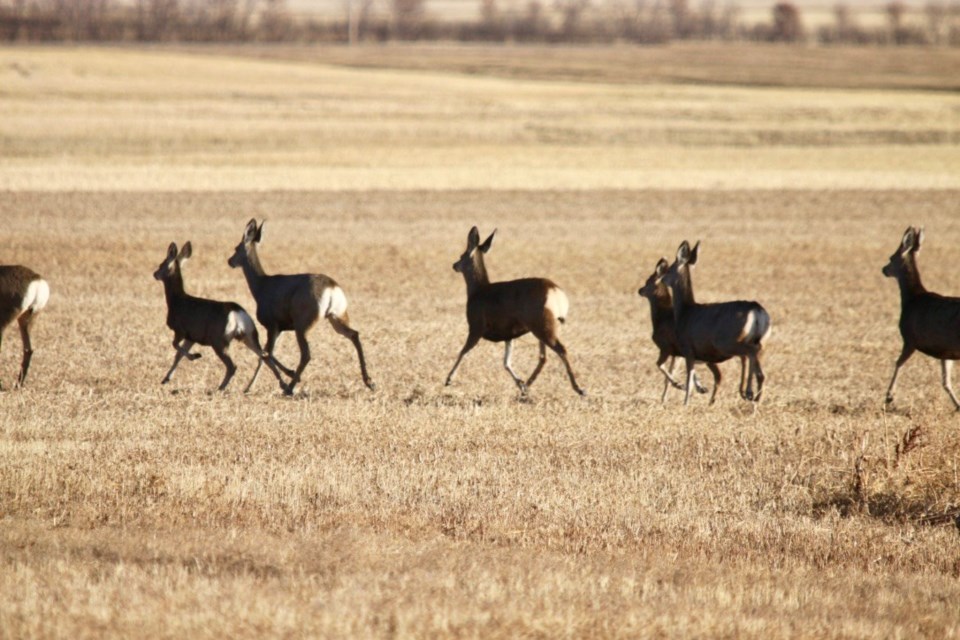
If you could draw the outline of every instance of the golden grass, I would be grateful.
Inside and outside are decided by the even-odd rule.
[[[481,189],[891,189],[960,189],[960,97],[949,92],[732,87],[665,84],[655,73],[653,84],[625,85],[612,82],[610,71],[591,84],[564,80],[473,77],[438,71],[420,72],[344,68],[305,60],[295,62],[164,52],[61,48],[0,50],[0,131],[5,149],[0,159],[0,188],[10,190],[72,190]],[[571,62],[600,66],[592,50],[581,50]],[[448,52],[414,50],[423,65]],[[524,48],[517,57],[530,67],[536,59]],[[658,62],[633,59],[636,67],[658,69]],[[560,61],[548,57],[541,66],[548,69]],[[858,77],[848,68],[844,77],[855,84]],[[614,57],[612,67],[619,70],[627,62]],[[326,62],[343,64],[341,52]],[[684,68],[699,69],[697,56]],[[401,48],[397,60],[411,59]]]
[[[878,272],[907,224],[926,224],[927,242],[920,259],[926,284],[936,291],[960,293],[960,277],[952,266],[960,233],[957,189],[850,188],[654,189],[555,188],[458,190],[443,182],[428,189],[296,189],[296,181],[268,191],[232,189],[226,161],[277,170],[268,134],[260,158],[224,116],[226,153],[190,133],[182,140],[213,169],[202,185],[161,191],[97,180],[80,189],[52,173],[53,189],[10,189],[0,199],[5,261],[29,264],[49,279],[54,294],[35,331],[36,356],[27,390],[0,393],[0,627],[10,637],[192,636],[540,636],[948,637],[960,634],[957,531],[950,522],[925,523],[960,506],[958,423],[931,360],[918,356],[904,369],[897,404],[884,411],[882,396],[898,350],[896,286]],[[250,216],[267,217],[262,257],[271,272],[323,271],[343,283],[379,390],[365,391],[351,345],[323,325],[312,332],[313,357],[302,394],[287,400],[266,374],[249,397],[239,393],[255,363],[240,349],[233,350],[240,369],[228,393],[213,393],[223,370],[211,353],[182,365],[169,388],[158,385],[172,358],[160,285],[150,277],[170,241],[193,240],[194,258],[185,269],[188,290],[255,308],[243,280],[225,261]],[[764,403],[755,411],[735,397],[736,366],[728,363],[716,407],[699,397],[684,411],[677,391],[661,406],[647,308],[635,291],[660,255],[671,255],[682,238],[704,240],[695,282],[701,300],[757,298],[773,315]],[[501,229],[488,261],[494,278],[548,275],[568,290],[572,310],[563,336],[588,399],[576,398],[553,356],[524,404],[502,368],[500,347],[484,343],[466,358],[454,387],[441,386],[466,333],[463,283],[451,269],[471,224]],[[149,116],[170,89],[158,62],[156,98],[131,105],[116,129],[158,145],[152,149],[70,146],[85,126],[51,117],[46,128],[5,126],[0,180],[10,180],[12,159],[70,171],[156,159],[159,173],[187,171],[168,146],[183,123],[171,104],[166,118]],[[196,82],[188,72],[179,98],[183,112],[205,101],[215,113],[228,114],[239,104],[219,82]],[[120,94],[92,98],[106,80],[96,75],[61,107],[118,112]],[[934,166],[921,151],[956,162],[956,145],[936,142],[908,154],[895,176]],[[342,72],[342,111],[362,110],[366,85],[353,71]],[[0,379],[11,384],[19,357],[16,334],[8,332],[0,356]],[[382,73],[385,94],[409,84],[413,101],[423,76]],[[3,111],[43,100],[4,83]],[[554,147],[531,140],[521,145],[532,161],[553,163]],[[536,348],[528,338],[516,349],[517,370],[532,369]],[[62,140],[66,152],[27,153],[31,139]],[[444,102],[472,80],[438,77]],[[286,79],[329,70],[274,63]],[[906,431],[920,427],[919,447],[898,455]],[[46,51],[15,50],[20,59],[42,67]],[[759,90],[740,105],[747,114],[772,95]],[[95,67],[102,52],[80,52],[73,65]],[[864,152],[849,170],[887,162]],[[296,360],[289,335],[279,344],[282,361]],[[271,102],[250,116],[280,122]],[[838,112],[863,95],[837,92]],[[917,94],[949,110],[949,96]],[[770,171],[792,170],[772,156]],[[195,58],[201,76],[210,60]],[[456,154],[456,138],[440,145]]]

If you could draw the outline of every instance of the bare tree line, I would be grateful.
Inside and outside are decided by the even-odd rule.
[[[652,44],[678,40],[745,40],[783,42],[817,42],[825,44],[911,44],[960,46],[960,0],[932,0],[921,8],[909,8],[900,0],[893,0],[884,7],[884,23],[862,26],[855,11],[842,2],[834,6],[832,23],[807,30],[799,7],[785,0],[772,6],[769,22],[746,23],[738,4],[702,0],[695,6],[688,0],[533,0],[503,8],[498,0],[478,0],[476,20],[439,19],[429,14],[426,0],[345,0],[342,19],[293,15],[285,0],[0,0],[0,41],[209,42],[341,42],[403,40],[449,40],[506,42],[579,43],[628,42]]]

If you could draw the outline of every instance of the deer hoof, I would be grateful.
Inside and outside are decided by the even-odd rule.
[[[887,395],[885,399],[885,403],[888,404],[889,404],[893,403],[894,399],[892,395]]]
[[[202,354],[198,353],[189,353],[188,352],[187,357],[189,361],[194,361],[202,357]]]
[[[754,396],[752,391],[746,391],[744,394],[744,398],[748,401],[752,401],[754,400]]]
[[[371,380],[367,379],[365,382],[366,387],[371,391],[376,391],[377,387],[375,383]]]
[[[170,378],[164,378],[161,382],[162,385],[165,385],[169,383],[170,382]]]
[[[708,393],[708,389],[704,387],[698,384],[694,386],[698,394],[704,394]]]
[[[577,388],[576,391],[581,397],[585,397],[588,395],[586,390],[581,388]]]

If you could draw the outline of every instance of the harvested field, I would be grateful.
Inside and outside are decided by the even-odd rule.
[[[318,54],[299,60],[257,60],[244,53],[152,50],[8,48],[0,51],[0,214],[5,227],[0,262],[28,264],[50,280],[53,295],[34,332],[35,356],[27,389],[0,394],[0,629],[10,637],[519,636],[956,637],[960,632],[960,538],[951,518],[960,508],[960,426],[931,359],[916,355],[902,373],[896,404],[885,409],[882,398],[899,348],[897,287],[879,273],[908,224],[927,226],[920,266],[929,289],[960,295],[956,258],[960,241],[960,99],[954,93],[901,88],[752,87],[547,79],[536,73],[505,79],[420,63],[424,70],[355,69]],[[323,271],[344,285],[378,391],[363,388],[352,346],[324,325],[315,327],[303,391],[286,399],[266,372],[250,395],[240,393],[256,362],[243,348],[233,348],[239,371],[227,393],[215,393],[223,368],[210,350],[181,366],[170,386],[158,384],[173,358],[161,286],[151,277],[171,241],[194,244],[185,275],[187,291],[256,308],[242,275],[225,264],[250,217],[267,218],[261,255],[268,272]],[[736,397],[737,364],[727,362],[716,406],[697,396],[686,410],[676,390],[662,406],[647,304],[635,293],[661,255],[671,257],[684,238],[703,242],[694,277],[698,300],[758,299],[773,316],[764,402],[756,409]],[[575,397],[554,355],[524,403],[502,367],[502,346],[483,343],[468,355],[452,388],[441,384],[466,336],[464,281],[451,270],[472,224],[499,234],[486,262],[494,279],[547,275],[568,291],[572,309],[563,336],[587,399]],[[0,354],[0,381],[11,387],[20,357],[17,331],[7,329]],[[514,367],[527,373],[537,360],[535,342],[525,337],[515,349]],[[297,361],[296,342],[286,334],[277,352],[286,364]]]

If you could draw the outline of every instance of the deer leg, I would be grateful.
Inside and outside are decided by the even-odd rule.
[[[539,341],[539,353],[538,362],[534,370],[529,377],[525,384],[528,389],[539,375],[543,368],[546,362],[546,345],[543,341]]]
[[[258,334],[255,329],[251,334],[243,336],[242,340],[247,347],[257,355],[258,359],[257,365],[252,378],[244,390],[244,393],[249,393],[257,379],[261,366],[265,362],[280,384],[282,390],[286,390],[286,386],[280,373],[271,359],[265,353],[261,347],[259,341]]]
[[[661,351],[659,358],[658,356],[657,366],[665,378],[667,385],[672,385],[679,390],[684,388],[682,384],[675,380],[673,373],[676,361],[675,357],[669,355],[665,352]],[[669,357],[670,361],[670,367],[668,369],[663,365]],[[666,394],[666,389],[665,387],[664,398]]]
[[[189,356],[194,354],[189,353],[190,348],[195,344],[191,341],[186,339],[181,346],[179,336],[177,336],[174,341],[174,346],[176,350],[176,355],[173,364],[160,384],[168,384],[172,378],[174,372],[182,359]]]
[[[464,356],[477,345],[482,336],[479,332],[475,333],[472,330],[468,335],[467,339],[445,381],[445,386],[449,386],[452,382],[453,379]]]
[[[236,367],[234,363],[227,353],[225,347],[214,347],[214,351],[224,364],[226,368],[226,373],[218,389],[220,391],[224,391],[235,374],[236,372]]]
[[[671,384],[677,388],[683,388],[673,378],[672,374],[675,368],[676,362],[676,356],[669,356],[664,352],[661,351],[657,364],[658,368],[664,375],[664,382],[663,391],[661,397],[661,405],[665,402],[666,397]],[[664,364],[668,358],[670,361],[669,368],[665,370]]]
[[[552,350],[554,350],[561,359],[565,367],[571,384],[575,392],[582,396],[586,396],[586,391],[579,386],[575,378],[574,373],[567,357],[567,353],[565,347],[559,340],[555,338],[553,344],[548,344]]]
[[[177,350],[183,357],[187,357],[188,360],[193,361],[200,358],[202,354],[196,353],[190,353],[189,351],[192,347],[194,343],[189,341],[182,343],[185,345],[189,343],[189,346],[184,346],[180,344],[182,339],[179,335],[175,335],[172,343],[175,350]]]
[[[887,391],[885,402],[889,404],[893,402],[894,398],[893,394],[895,389],[900,369],[913,354],[915,350],[914,348],[904,344],[902,351],[895,364],[895,369]]]
[[[709,404],[713,404],[722,378],[720,369],[716,363],[708,362],[706,365],[713,375],[714,379],[714,384],[710,399]],[[694,377],[694,383],[695,381],[695,375]]]
[[[296,335],[301,355],[300,361],[293,375],[286,391],[286,395],[292,395],[295,385],[300,382],[302,373],[311,359],[310,348],[307,340],[305,331],[297,330]]]
[[[328,317],[329,322],[337,333],[351,340],[357,352],[363,381],[366,387],[371,390],[375,390],[376,386],[369,376],[367,370],[362,346],[358,332],[350,327],[348,323],[348,319],[345,314],[342,318],[332,315]]]
[[[16,385],[16,387],[22,387],[25,383],[33,353],[29,333],[29,326],[33,317],[32,311],[27,311],[18,318],[18,322],[23,346],[23,352],[21,366]]]
[[[694,369],[694,359],[689,357],[685,357],[686,373],[686,381],[684,402],[684,406],[687,406],[691,393],[691,389],[693,385]],[[715,387],[714,392],[717,391]]]
[[[747,399],[747,393],[748,365],[747,356],[740,356],[741,369],[741,373],[739,389],[739,394],[743,399]]]
[[[274,328],[268,328],[268,335],[266,344],[264,350],[269,361],[273,363],[278,369],[291,378],[294,376],[294,371],[280,363],[273,354],[275,344],[280,332]],[[282,381],[281,382],[281,386],[283,386]]]
[[[505,343],[505,349],[503,365],[506,370],[517,385],[521,394],[525,396],[527,393],[527,388],[524,382],[514,371],[511,366],[512,340],[507,340]]]
[[[942,381],[944,389],[945,389],[953,402],[956,409],[960,412],[960,402],[958,402],[957,398],[952,388],[951,373],[953,362],[954,361],[945,359],[941,360],[942,372]]]
[[[754,402],[759,402],[761,398],[765,378],[761,364],[761,350],[758,350],[754,355],[751,362],[752,366],[751,374],[756,381],[757,387],[756,395],[752,398]]]

